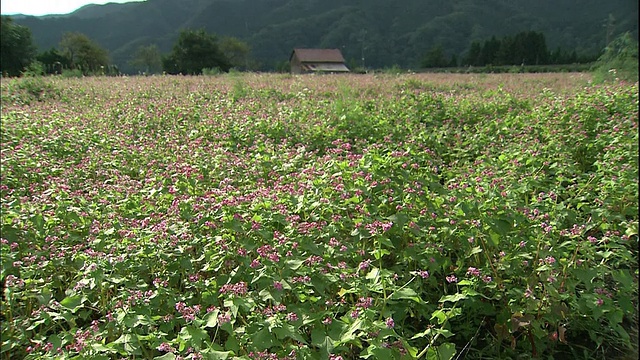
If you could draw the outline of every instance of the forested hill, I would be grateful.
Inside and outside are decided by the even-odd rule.
[[[483,41],[494,35],[498,37],[530,30],[544,33],[549,50],[559,47],[582,54],[595,54],[604,47],[607,39],[629,30],[637,40],[638,34],[638,0],[630,0],[423,0],[198,0],[148,0],[143,2],[86,6],[66,16],[30,17],[17,17],[15,22],[29,27],[41,52],[57,46],[63,33],[69,31],[82,32],[108,50],[114,63],[124,69],[137,48],[142,45],[157,44],[162,51],[169,52],[180,30],[186,28],[204,28],[210,32],[237,37],[249,43],[252,49],[252,55],[261,65],[261,69],[270,69],[285,61],[294,47],[312,47],[341,48],[347,61],[354,65],[363,65],[377,68],[395,65],[415,67],[429,50],[438,45],[442,46],[447,55],[463,56],[473,41]]]

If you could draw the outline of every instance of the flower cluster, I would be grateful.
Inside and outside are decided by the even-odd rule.
[[[239,295],[244,295],[247,293],[248,289],[247,283],[243,281],[233,284],[226,284],[222,286],[218,291],[222,294],[231,294],[241,296]]]

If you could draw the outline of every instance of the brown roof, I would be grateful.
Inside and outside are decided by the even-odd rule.
[[[294,53],[301,62],[331,62],[344,63],[345,61],[339,49],[294,49],[289,59],[293,58]]]

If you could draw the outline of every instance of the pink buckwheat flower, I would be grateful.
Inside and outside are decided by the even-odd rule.
[[[387,328],[393,328],[395,325],[393,318],[389,317],[385,320],[385,324]]]

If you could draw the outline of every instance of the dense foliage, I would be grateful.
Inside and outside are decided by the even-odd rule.
[[[498,39],[495,36],[483,43],[478,42],[472,42],[470,49],[462,62],[463,65],[484,66],[489,64],[496,65],[509,65],[532,64],[537,65],[550,63],[550,54],[546,44],[546,41],[543,33],[532,31],[520,32],[514,36],[508,36]]]
[[[64,55],[61,51],[54,47],[53,47],[48,50],[40,53],[37,55],[36,60],[41,63],[44,68],[46,74],[61,74],[63,71],[63,69],[71,69],[72,65],[72,61],[69,57],[69,54]]]
[[[549,49],[559,49],[563,54],[596,55],[617,35],[629,31],[636,40],[638,33],[638,2],[628,0],[510,0],[446,0],[403,0],[401,6],[384,0],[239,0],[150,0],[141,2],[84,7],[68,17],[23,18],[16,21],[31,28],[37,45],[42,49],[48,49],[57,44],[63,31],[75,31],[87,34],[109,50],[113,60],[124,72],[135,70],[126,66],[138,46],[156,43],[162,53],[170,52],[180,29],[204,27],[207,32],[239,38],[250,45],[253,57],[261,64],[261,70],[274,69],[288,58],[294,47],[340,48],[351,67],[364,65],[369,68],[381,68],[395,65],[414,68],[419,66],[428,52],[439,44],[443,46],[446,58],[456,57],[462,59],[474,41],[483,42],[493,36],[499,38],[525,31],[544,32]]]
[[[137,70],[146,74],[151,74],[160,73],[162,70],[162,56],[156,44],[154,44],[144,46],[143,45],[138,48],[130,61],[130,65],[131,65]]]
[[[69,59],[71,69],[79,69],[84,75],[93,74],[104,74],[110,63],[108,51],[84,34],[75,32],[68,32],[63,34],[59,44],[60,50],[66,59]]]
[[[33,61],[36,54],[36,48],[33,42],[31,32],[29,28],[16,24],[9,16],[0,16],[0,74],[12,76],[17,76],[21,74],[29,64]]]
[[[638,71],[639,63],[638,42],[634,40],[629,33],[625,33],[612,41],[605,49],[603,53],[594,66],[594,72],[596,81],[615,81],[622,80],[632,82],[638,82]]]
[[[163,61],[163,70],[169,74],[188,74],[192,75],[201,74],[204,68],[217,68],[226,72],[232,67],[230,62],[220,48],[216,35],[210,34],[203,30],[194,30],[186,29],[181,31],[179,37],[174,46],[172,51]]]
[[[589,86],[584,75],[519,75],[287,76],[234,74],[215,77],[45,78],[39,92],[29,92],[31,78],[2,81],[1,296],[2,359],[115,359],[119,358],[196,359],[386,359],[589,358],[637,357],[638,233],[638,84],[625,83]]]

